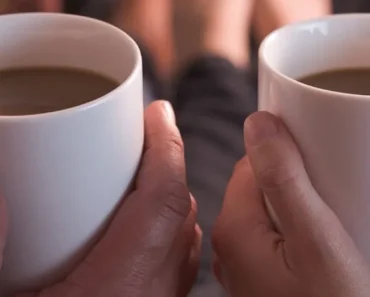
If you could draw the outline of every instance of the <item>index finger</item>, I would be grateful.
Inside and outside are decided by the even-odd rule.
[[[253,171],[249,162],[248,158],[244,158],[236,167],[229,183],[221,213],[218,219],[214,230],[213,239],[213,246],[219,261],[219,263],[222,267],[222,272],[219,276],[224,284],[233,287],[239,284],[254,284],[259,282],[265,275],[266,263],[268,263],[270,271],[276,276],[274,269],[281,267],[283,257],[277,256],[277,253],[281,253],[282,249],[277,248],[283,240],[282,236],[275,231],[264,204],[263,196],[256,182]]]
[[[213,243],[216,253],[220,256],[226,256],[231,257],[237,253],[238,248],[243,255],[246,248],[250,250],[254,249],[258,250],[261,246],[266,246],[268,241],[272,242],[271,238],[275,238],[277,234],[266,210],[262,194],[256,183],[255,179],[248,157],[244,157],[236,166],[228,186],[221,212],[215,227],[213,237]],[[241,238],[248,237],[248,241],[244,245]]]

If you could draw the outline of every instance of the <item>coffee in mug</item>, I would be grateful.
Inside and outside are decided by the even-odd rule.
[[[366,95],[370,95],[370,68],[350,68],[346,69],[340,69],[321,72],[307,76],[303,78],[299,79],[299,81],[310,86],[327,90],[332,91],[351,94]]]
[[[108,77],[98,73],[77,68],[57,67],[29,67],[25,68],[19,68],[0,70],[0,115],[25,115],[45,113],[71,108],[91,101],[101,97],[109,93],[119,86],[118,82]]]

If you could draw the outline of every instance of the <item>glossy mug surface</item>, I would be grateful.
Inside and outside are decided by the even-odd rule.
[[[370,107],[370,96],[357,95],[333,92],[308,86],[296,81],[304,77],[317,73],[339,69],[358,68],[370,68],[370,44],[369,40],[370,24],[370,15],[360,14],[333,16],[288,26],[276,31],[266,38],[260,49],[259,56],[259,109],[268,111],[282,118],[293,135],[303,154],[307,169],[315,187],[321,196],[336,213],[362,252],[370,259]]]
[[[0,116],[0,192],[6,198],[9,217],[9,229],[3,267],[0,277],[0,295],[4,297],[19,291],[39,289],[61,279],[81,258],[104,227],[129,188],[141,158],[144,134],[143,126],[142,65],[139,49],[132,39],[119,29],[102,22],[82,17],[57,14],[35,14],[0,15],[0,69],[16,67],[72,67],[100,73],[119,82],[120,86],[102,97],[82,105],[59,111],[41,114],[18,116]]]

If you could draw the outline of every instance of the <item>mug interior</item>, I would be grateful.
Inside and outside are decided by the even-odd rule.
[[[270,67],[273,71],[293,79],[299,79],[309,75],[330,70],[354,68],[370,68],[370,15],[360,14],[350,14],[344,15],[330,16],[325,18],[287,26],[276,31],[266,38],[260,49],[260,59]]]
[[[31,67],[65,67],[78,68],[99,73],[121,83],[125,82],[138,66],[140,62],[140,56],[139,51],[134,41],[119,29],[106,23],[88,18],[63,14],[35,13],[26,13],[0,16],[0,69]]]

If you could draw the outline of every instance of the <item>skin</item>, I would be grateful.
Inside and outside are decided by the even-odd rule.
[[[174,70],[173,68],[176,63],[176,58],[173,41],[172,22],[172,0],[124,0],[122,1],[117,1],[117,6],[115,10],[112,22],[116,26],[121,28],[139,40],[139,41],[150,53],[159,76],[163,79],[171,79],[171,75]]]
[[[156,102],[147,109],[145,115],[146,144],[141,167],[136,180],[135,189],[123,202],[106,233],[100,241],[68,277],[54,286],[38,292],[20,295],[16,297],[109,297],[128,296],[133,297],[159,296],[164,297],[182,297],[187,295],[195,278],[198,267],[201,239],[201,232],[196,223],[196,205],[195,200],[191,198],[186,182],[183,144],[178,130],[175,123],[175,119],[172,108],[168,102]],[[4,200],[1,200],[1,227],[0,248],[5,241],[5,217]]]
[[[6,13],[27,12],[36,11],[53,12],[57,12],[62,11],[63,2],[60,0],[0,0],[0,13]]]
[[[214,230],[214,248],[216,256],[214,268],[216,276],[232,297],[297,297],[358,297],[367,296],[370,289],[370,273],[367,264],[335,215],[322,200],[311,184],[298,149],[286,128],[278,119],[267,113],[257,113],[248,119],[245,126],[245,136],[248,155],[237,165],[226,194],[224,205]],[[201,233],[195,222],[196,206],[186,186],[183,146],[171,109],[167,104],[160,102],[151,106],[146,113],[146,147],[142,165],[137,178],[135,191],[126,198],[106,234],[88,256],[67,278],[56,285],[40,292],[28,293],[21,297],[115,297],[119,296],[140,297],[183,297],[188,293],[196,275]],[[204,33],[198,54],[206,52],[225,57],[237,66],[242,67],[248,64],[246,33],[249,29],[248,19],[251,15],[252,2],[235,0],[236,6],[230,6],[228,1],[222,0],[212,1],[213,6],[206,15],[195,6],[196,2],[189,0],[195,11],[183,13],[185,21],[199,14]],[[4,200],[0,200],[0,261],[6,233],[6,217]],[[263,197],[267,197],[276,213],[279,229],[267,212]],[[51,10],[58,6],[48,6],[47,0],[36,9]],[[227,22],[231,19],[239,21]]]
[[[175,28],[176,33],[175,37],[175,41],[179,58],[180,68],[186,67],[194,59],[205,54],[211,54],[225,58],[237,67],[243,68],[247,66],[249,62],[249,40],[248,36],[250,28],[252,14],[255,0],[189,0],[185,1],[181,0],[174,0]]]
[[[245,123],[245,142],[248,154],[236,167],[228,188],[223,208],[215,228],[213,241],[216,255],[215,272],[220,281],[233,297],[294,297],[298,296],[309,297],[327,297],[368,296],[370,291],[370,274],[367,262],[360,253],[334,213],[324,202],[313,187],[306,172],[302,158],[294,141],[283,123],[271,114],[260,112],[251,116]],[[267,212],[264,201],[265,196],[277,214],[278,230]]]
[[[262,42],[265,37],[273,31],[283,26],[297,22],[304,21],[315,18],[319,18],[331,14],[333,10],[332,5],[332,0],[260,0],[256,1],[255,10],[253,16],[253,24],[255,36],[258,42]]]

